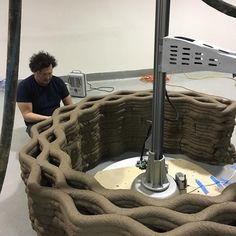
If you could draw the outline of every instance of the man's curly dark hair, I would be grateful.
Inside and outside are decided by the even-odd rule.
[[[55,58],[47,52],[41,51],[36,54],[33,54],[30,58],[29,62],[29,66],[32,72],[34,73],[50,66],[51,64],[53,68],[56,66],[57,66],[57,62]]]

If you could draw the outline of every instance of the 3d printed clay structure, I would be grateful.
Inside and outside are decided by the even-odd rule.
[[[38,234],[47,236],[76,235],[88,236],[93,235],[112,236],[117,235],[150,236],[183,236],[198,235],[205,236],[216,235],[221,236],[225,235],[230,236],[236,235],[236,184],[228,185],[220,195],[213,197],[190,194],[184,194],[169,199],[157,200],[143,195],[133,190],[116,190],[106,189],[99,184],[93,176],[84,172],[111,157],[130,151],[140,152],[149,126],[148,120],[151,120],[152,91],[121,91],[105,96],[88,97],[77,104],[63,107],[55,111],[51,118],[34,126],[32,130],[32,138],[20,152],[20,160],[22,172],[22,177],[25,183],[31,221],[34,229]],[[231,137],[235,123],[236,103],[230,100],[189,92],[169,92],[169,97],[179,113],[179,119],[175,122],[176,114],[167,101],[165,107],[165,125],[164,148],[166,153],[183,153],[196,160],[210,163],[235,162],[236,157],[234,147],[231,143]]]

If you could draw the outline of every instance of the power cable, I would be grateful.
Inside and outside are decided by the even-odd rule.
[[[88,81],[87,84],[89,85],[89,89],[87,91],[97,90],[98,91],[108,92],[109,93],[114,91],[114,87],[107,86],[93,87],[92,84],[91,85]]]

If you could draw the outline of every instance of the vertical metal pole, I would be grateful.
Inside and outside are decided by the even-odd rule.
[[[9,0],[9,10],[8,33],[8,41],[7,60],[6,79],[5,88],[4,105],[2,125],[0,143],[0,192],[1,192],[6,172],[9,156],[11,144],[15,113],[16,96],[16,92],[18,77],[19,59],[20,45],[21,23],[21,18],[22,0]]]
[[[165,163],[165,159],[163,155],[163,147],[164,115],[165,89],[165,78],[166,74],[162,72],[162,68],[161,67],[162,63],[163,45],[163,38],[168,35],[169,19],[170,4],[170,0],[156,0],[156,9],[155,32],[155,37],[154,60],[154,78],[153,93],[152,116],[152,137],[151,150],[149,150],[147,168],[145,173],[141,177],[142,181],[142,185],[147,189],[156,192],[163,192],[168,189],[172,190],[161,195],[166,197],[170,194],[174,193],[176,189],[176,185],[174,181],[169,177],[168,178]]]
[[[165,78],[166,74],[161,71],[162,55],[163,41],[163,37],[168,36],[169,24],[170,0],[156,0],[156,9],[155,32],[155,36],[154,59],[154,78],[153,93],[152,122],[152,139],[151,152],[154,153],[154,160],[158,160],[162,159],[163,151],[163,141],[164,119],[164,112],[165,90]]]

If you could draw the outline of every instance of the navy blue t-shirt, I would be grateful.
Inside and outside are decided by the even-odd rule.
[[[16,101],[19,102],[32,103],[32,112],[35,113],[42,115],[51,116],[55,109],[59,107],[60,107],[60,102],[69,95],[69,92],[64,82],[61,78],[54,76],[53,76],[51,80],[47,86],[40,86],[36,81],[33,74],[27,78],[21,81],[18,86],[17,92],[17,96]],[[30,123],[25,121],[26,125],[31,125],[35,123]]]

